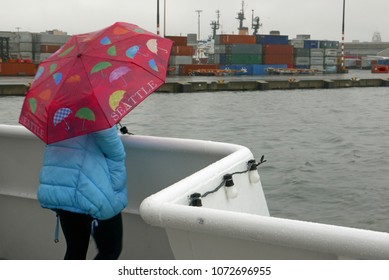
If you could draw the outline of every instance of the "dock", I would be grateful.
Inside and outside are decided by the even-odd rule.
[[[167,78],[166,83],[159,88],[156,92],[163,93],[184,93],[207,92],[230,91],[255,91],[278,90],[309,89],[333,89],[359,87],[389,87],[389,75],[356,75],[321,75],[319,76],[246,76],[222,77],[171,77]],[[4,78],[0,78],[0,96],[23,96],[26,92],[31,81],[32,83],[33,77],[12,77]]]
[[[157,92],[172,93],[212,92],[221,91],[253,91],[276,90],[308,89],[331,89],[357,87],[389,87],[389,79],[380,78],[352,79],[305,79],[295,78],[271,80],[262,79],[256,80],[246,80],[243,78],[240,80],[234,80],[230,81],[221,79],[209,82],[205,81],[194,81],[172,82],[168,82],[159,88]]]

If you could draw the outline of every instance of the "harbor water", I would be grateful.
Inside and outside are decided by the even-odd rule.
[[[250,148],[257,160],[264,154],[267,162],[260,166],[260,173],[271,216],[347,226],[389,232],[389,88],[359,88],[307,90],[194,93],[171,94],[157,93],[152,95],[121,121],[133,134],[210,140],[240,144]],[[0,97],[0,124],[17,124],[23,97]]]

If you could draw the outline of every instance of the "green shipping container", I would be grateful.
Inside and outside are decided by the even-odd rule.
[[[262,64],[262,55],[258,54],[227,54],[226,57],[226,64]]]

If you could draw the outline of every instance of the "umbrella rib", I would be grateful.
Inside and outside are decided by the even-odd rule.
[[[100,110],[104,111],[99,101],[96,97],[95,91],[90,79],[87,79],[91,89],[91,93],[90,93],[96,100],[97,104],[99,104]],[[79,57],[81,60],[82,66],[85,73],[89,73],[88,72],[87,68],[83,60],[85,56],[89,56],[87,55],[83,55]],[[110,124],[110,122],[106,114],[103,114],[104,117],[107,123]]]
[[[34,85],[34,87],[38,87],[39,86],[43,83],[46,82],[47,79],[51,79],[53,75],[53,74],[57,73],[71,62],[72,57],[65,57],[67,58],[63,58],[56,60],[54,59],[50,60],[46,60],[40,64],[40,66],[52,63],[55,63],[56,61],[63,60],[69,60],[69,62],[65,62],[60,68],[56,69],[54,73],[50,74],[49,76],[44,79],[33,80],[32,85]]]
[[[130,37],[125,37],[121,38],[113,43],[112,41],[111,45],[113,46],[122,42],[133,38],[135,39],[144,37],[148,38],[149,37],[155,39],[164,39],[164,38],[154,34],[145,30],[146,33],[137,33]],[[158,77],[159,80],[163,81],[163,79],[159,78],[156,74],[157,73],[153,72],[139,64],[134,61],[127,62],[138,66],[150,73],[154,76]],[[88,56],[88,52],[93,51],[97,51],[101,48],[106,48],[106,46],[96,46],[98,47],[89,48],[83,52],[82,56]],[[89,57],[96,57],[104,59],[108,58],[105,55],[101,55],[93,54],[94,55],[89,55]],[[112,61],[116,61],[122,63],[123,63],[123,60],[115,58],[116,57],[110,57],[109,59]],[[104,33],[102,33],[96,38],[100,39],[104,37]]]
[[[156,73],[145,67],[140,64],[139,64],[134,61],[124,61],[119,59],[111,58],[108,60],[122,63],[126,63],[135,65],[139,67],[145,71],[149,73],[160,80],[161,81],[163,81]],[[106,59],[106,57],[102,56],[98,56],[85,54],[85,55],[82,56],[94,57],[94,58],[98,57],[99,58]]]

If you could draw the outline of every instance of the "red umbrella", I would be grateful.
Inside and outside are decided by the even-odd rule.
[[[81,135],[111,127],[118,122],[148,96],[156,90],[165,82],[168,63],[172,42],[132,24],[120,22],[99,31],[72,36],[63,47],[46,60],[41,63],[33,82],[26,95],[20,115],[19,122],[48,144]]]

